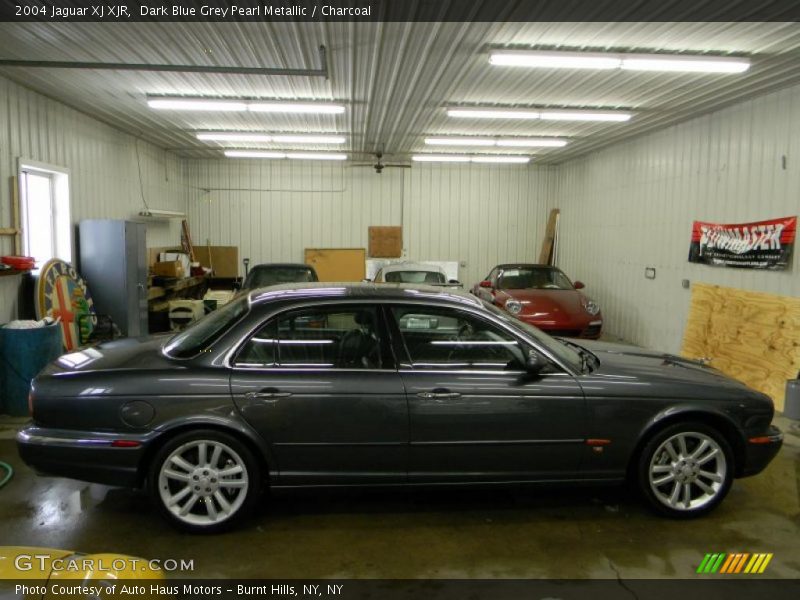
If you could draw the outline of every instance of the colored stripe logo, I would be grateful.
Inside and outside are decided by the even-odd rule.
[[[698,567],[696,573],[701,574],[760,574],[764,572],[773,556],[773,553],[707,553]]]

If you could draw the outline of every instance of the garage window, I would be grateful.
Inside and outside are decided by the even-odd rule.
[[[58,258],[67,262],[72,262],[72,231],[70,217],[69,176],[65,169],[31,161],[20,161],[19,184],[24,253],[35,258],[38,268],[52,258]]]

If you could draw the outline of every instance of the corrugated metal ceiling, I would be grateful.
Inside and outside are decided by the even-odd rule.
[[[319,68],[318,46],[327,46],[331,78],[10,68],[0,70],[5,76],[153,143],[188,157],[222,156],[219,147],[195,140],[193,131],[226,129],[292,132],[338,132],[348,135],[347,152],[361,160],[382,146],[389,159],[407,159],[410,153],[425,150],[422,139],[426,134],[539,136],[555,135],[573,138],[567,147],[536,151],[539,162],[556,163],[595,149],[800,80],[800,26],[796,23],[172,23],[101,24],[97,23],[1,23],[0,28],[0,57],[21,59],[314,68]],[[752,68],[744,75],[721,75],[532,70],[488,65],[488,48],[508,46],[604,50],[732,53],[752,56]],[[338,101],[349,106],[344,115],[294,115],[154,111],[145,104],[147,94],[229,96]],[[624,108],[638,112],[629,123],[593,123],[478,121],[447,118],[444,107],[453,105],[558,106]]]

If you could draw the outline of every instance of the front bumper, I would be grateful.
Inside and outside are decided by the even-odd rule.
[[[561,322],[554,322],[535,317],[530,317],[523,314],[515,317],[528,324],[538,328],[549,335],[555,337],[583,338],[584,339],[597,339],[601,336],[603,324],[602,318],[594,319],[588,322],[583,323]]]
[[[738,477],[745,477],[755,475],[764,470],[777,454],[782,446],[783,442],[783,434],[776,426],[771,426],[766,434],[748,439],[745,448],[744,462]]]
[[[137,487],[141,482],[139,467],[148,441],[145,437],[127,434],[123,437],[117,434],[51,429],[30,425],[19,431],[16,440],[20,456],[25,463],[39,473],[47,475],[70,478],[89,482],[122,487]],[[120,442],[140,445],[119,447],[111,445]]]

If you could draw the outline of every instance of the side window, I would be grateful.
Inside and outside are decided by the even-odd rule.
[[[513,336],[492,324],[469,314],[450,309],[430,309],[410,307],[393,307],[392,311],[413,367],[418,368],[465,369],[480,370],[521,370],[524,365],[524,350]]]
[[[379,338],[377,310],[373,307],[324,307],[312,309],[305,309],[287,312],[270,321],[250,339],[237,357],[236,364],[242,366],[259,366],[379,369],[383,366],[381,346]]]

